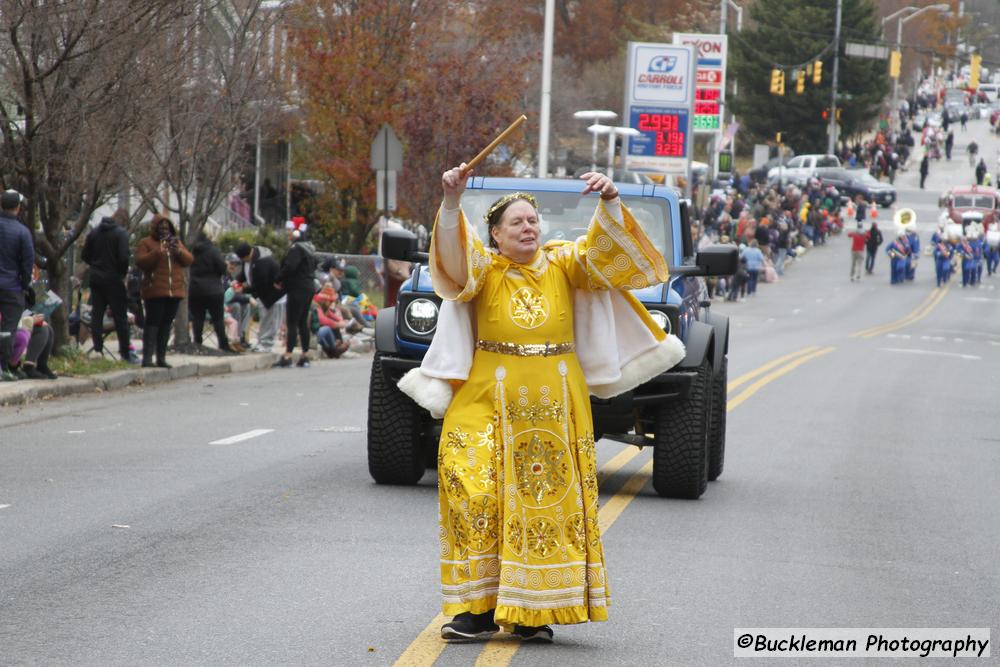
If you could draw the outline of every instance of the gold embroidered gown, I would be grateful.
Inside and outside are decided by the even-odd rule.
[[[442,297],[472,302],[477,343],[469,376],[456,391],[445,417],[438,455],[441,575],[445,615],[494,610],[497,624],[533,626],[607,620],[609,592],[598,519],[597,467],[588,387],[574,351],[573,289],[639,288],[666,280],[666,263],[618,200],[607,205],[601,200],[585,237],[573,242],[550,243],[538,251],[530,265],[519,265],[485,248],[461,213],[456,227],[444,228],[441,211],[432,236],[431,271],[435,288]],[[456,280],[445,268],[450,262],[442,261],[442,234],[452,235],[449,245],[464,256],[465,280]]]

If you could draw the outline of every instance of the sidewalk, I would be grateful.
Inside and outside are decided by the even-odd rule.
[[[48,398],[116,390],[135,385],[150,385],[197,376],[207,376],[267,369],[276,361],[279,355],[274,353],[256,353],[225,357],[172,354],[168,356],[172,368],[130,368],[82,377],[61,377],[56,380],[21,380],[16,382],[0,383],[0,406],[19,405]]]

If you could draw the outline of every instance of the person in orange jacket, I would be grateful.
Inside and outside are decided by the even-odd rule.
[[[166,351],[170,336],[172,324],[181,302],[187,294],[187,280],[184,269],[193,263],[193,256],[178,237],[176,228],[170,218],[157,214],[151,222],[149,235],[140,240],[135,252],[135,261],[143,273],[141,291],[146,314],[143,338],[143,367],[153,367],[153,355],[155,350],[157,367],[170,368],[166,361]]]

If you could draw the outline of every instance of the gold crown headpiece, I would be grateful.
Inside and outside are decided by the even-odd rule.
[[[530,204],[537,210],[537,202],[533,195],[523,192],[514,192],[503,196],[493,204],[487,212],[484,219],[489,225],[489,220],[495,212],[515,200],[522,199],[526,201]]]

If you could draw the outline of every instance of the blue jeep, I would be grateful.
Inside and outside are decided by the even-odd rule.
[[[667,186],[644,184],[616,184],[624,201],[655,245],[669,261],[671,278],[667,283],[633,291],[657,323],[686,344],[686,357],[675,367],[631,391],[610,399],[592,398],[595,436],[635,445],[654,447],[653,485],[661,496],[695,499],[722,473],[725,444],[727,360],[729,337],[728,318],[710,312],[703,276],[733,274],[739,258],[734,246],[712,246],[694,255],[686,202]],[[435,467],[441,424],[397,388],[396,383],[407,371],[418,366],[434,335],[440,302],[431,285],[426,253],[417,252],[417,238],[406,230],[387,230],[382,237],[383,257],[423,263],[399,289],[396,307],[380,310],[375,325],[376,349],[370,379],[368,423],[368,457],[370,474],[378,484],[416,484],[427,467]],[[508,191],[528,191],[537,198],[542,221],[542,240],[573,239],[585,234],[595,206],[596,195],[580,196],[581,183],[573,180],[490,178],[473,177],[463,196],[463,207],[470,221],[478,221],[481,238],[486,238],[484,215],[491,203]]]

